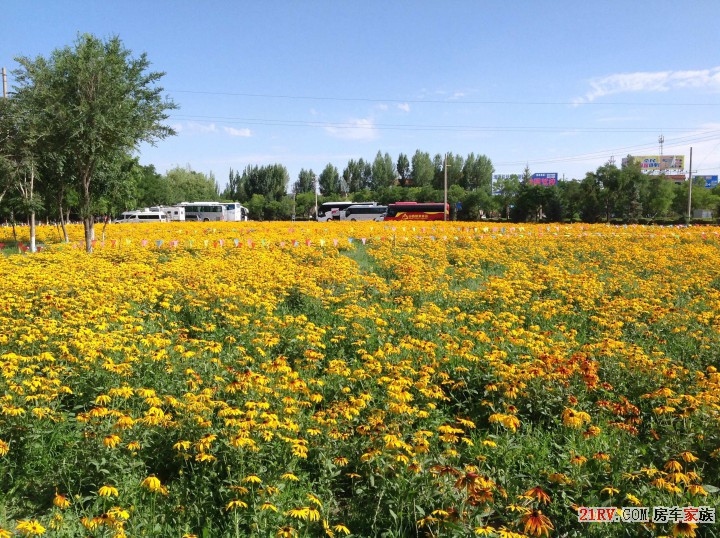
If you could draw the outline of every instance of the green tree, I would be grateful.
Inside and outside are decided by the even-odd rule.
[[[449,152],[447,155],[447,187],[454,185],[462,185],[464,181],[463,177],[464,159],[461,155],[455,155]],[[445,157],[437,153],[434,159],[435,173],[433,185],[437,190],[444,190],[445,176]]]
[[[342,178],[347,186],[348,191],[353,193],[358,192],[367,187],[364,176],[365,164],[362,158],[357,161],[351,159],[348,163],[342,174]]]
[[[307,193],[298,193],[295,197],[295,215],[299,218],[309,218],[314,215],[315,205],[315,194],[306,192]]]
[[[245,194],[244,198],[240,197],[240,201],[250,199],[253,195],[258,194],[269,200],[281,201],[283,197],[287,194],[287,188],[289,181],[289,174],[286,168],[280,164],[275,164],[266,166],[248,165],[244,170],[242,176],[239,181],[243,186]]]
[[[606,208],[604,187],[595,172],[588,172],[585,177],[580,183],[581,200],[580,211],[581,218],[584,222],[591,223],[595,223],[601,220]]]
[[[220,199],[218,186],[211,173],[208,177],[203,173],[192,170],[188,164],[186,167],[177,166],[166,173],[165,178],[170,194],[170,204],[176,204],[181,202],[208,201],[216,201]]]
[[[490,195],[492,176],[495,170],[490,159],[484,155],[475,156],[474,153],[470,153],[465,161],[463,168],[463,172],[460,184],[465,190],[472,190],[483,189]]]
[[[324,196],[339,195],[341,191],[340,176],[336,167],[330,163],[328,163],[318,178],[320,193]]]
[[[3,105],[0,114],[0,130],[7,135],[3,152],[9,175],[9,186],[15,190],[19,196],[16,200],[15,208],[28,217],[30,228],[30,252],[36,252],[35,235],[35,219],[38,212],[42,210],[42,197],[38,195],[39,173],[43,166],[46,155],[45,147],[51,134],[43,117],[43,112],[40,104],[43,88],[36,86],[28,86],[17,92],[12,97],[3,100]]]
[[[498,180],[493,189],[496,193],[493,197],[501,213],[507,221],[510,217],[510,211],[513,205],[514,205],[520,189],[520,180],[516,175],[512,175],[511,177]]]
[[[136,180],[136,187],[137,207],[148,207],[162,205],[168,205],[173,203],[173,195],[167,177],[158,173],[153,165],[140,166],[140,173],[135,176]],[[178,200],[182,202],[187,200]]]
[[[293,186],[293,191],[295,194],[306,193],[314,193],[315,191],[317,179],[316,175],[311,169],[309,170],[301,169],[298,175],[298,179]]]
[[[375,190],[391,187],[395,185],[397,180],[396,170],[389,153],[382,154],[379,150],[372,165],[372,188]]]
[[[242,181],[242,177],[239,171],[230,168],[228,179],[228,183],[222,193],[222,198],[225,200],[230,200],[245,201],[246,199],[244,185]]]
[[[564,218],[569,219],[572,223],[581,219],[581,210],[583,202],[583,196],[581,182],[576,180],[560,181],[558,185],[559,196],[562,204]]]
[[[430,157],[429,153],[423,152],[417,149],[411,160],[412,168],[410,174],[410,180],[413,186],[420,187],[424,187],[431,186],[435,174],[435,170],[432,159]]]
[[[410,162],[406,154],[400,153],[398,157],[397,166],[396,166],[398,177],[399,185],[405,187],[410,186],[411,178]]]
[[[672,203],[675,196],[674,184],[664,176],[650,176],[648,179],[647,198],[645,204],[647,210],[647,214],[652,218],[664,217],[668,214],[672,206]]]
[[[253,194],[247,202],[247,205],[249,213],[249,218],[252,220],[264,220],[264,212],[266,203],[265,196],[258,194]]]
[[[87,252],[92,252],[93,224],[93,202],[99,190],[97,173],[105,162],[111,161],[121,152],[134,151],[141,142],[152,143],[176,133],[163,123],[167,118],[166,111],[177,107],[173,102],[162,97],[162,88],[155,84],[165,75],[160,72],[148,72],[149,62],[145,54],[135,59],[117,36],[104,41],[84,33],[76,41],[74,46],[56,50],[47,58],[16,58],[20,68],[14,72],[18,84],[17,93],[30,92],[36,108],[43,111],[43,123],[52,134],[47,148],[63,155],[79,184],[81,215],[84,223]]]

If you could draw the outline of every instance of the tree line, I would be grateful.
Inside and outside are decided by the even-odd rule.
[[[302,169],[293,184],[283,164],[248,165],[241,171],[231,169],[225,189],[221,193],[214,177],[179,166],[160,175],[153,166],[142,166],[134,153],[141,142],[155,143],[176,133],[164,123],[176,103],[163,96],[158,84],[164,73],[150,71],[145,53],[135,58],[116,36],[104,41],[85,33],[71,46],[53,51],[49,57],[15,58],[20,67],[13,72],[17,84],[9,97],[0,101],[0,219],[28,221],[31,228],[31,247],[34,251],[35,218],[58,222],[67,241],[66,222],[73,217],[83,220],[87,250],[91,252],[97,215],[117,216],[124,210],[190,201],[213,200],[239,201],[249,207],[252,220],[312,219],[316,201],[335,200],[374,201],[384,204],[400,201],[443,201],[445,183],[453,219],[472,220],[491,218],[520,222],[535,221],[634,222],[679,219],[687,214],[688,181],[677,186],[663,176],[645,175],[634,161],[620,169],[610,162],[580,178],[550,186],[532,185],[529,167],[522,174],[493,182],[494,167],[490,158],[482,154],[430,154],[417,149],[412,156],[402,153],[395,159],[379,150],[373,160],[351,159],[342,170],[330,163],[318,174],[311,169]],[[710,190],[698,183],[692,187],[692,209],[720,210],[720,188]]]

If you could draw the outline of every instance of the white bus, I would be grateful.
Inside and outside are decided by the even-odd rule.
[[[358,205],[352,205],[345,209],[340,211],[340,220],[359,221],[383,221],[388,210],[388,206],[378,205]]]
[[[333,202],[323,202],[318,208],[318,214],[316,218],[318,222],[326,222],[334,220],[341,220],[341,211],[345,210],[349,207],[354,205],[377,206],[377,202],[357,202],[335,201]]]
[[[227,221],[227,211],[224,205],[218,202],[184,202],[178,205],[183,207],[185,211],[185,220],[194,220],[206,222],[209,221]]]
[[[221,203],[225,206],[227,214],[227,221],[235,222],[242,221],[248,221],[248,215],[249,211],[247,208],[236,202],[230,203]]]

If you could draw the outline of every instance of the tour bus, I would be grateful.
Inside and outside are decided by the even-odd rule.
[[[184,202],[178,205],[184,207],[186,220],[196,220],[205,222],[210,221],[227,221],[227,211],[224,205],[218,202]]]
[[[352,205],[340,212],[340,220],[359,221],[383,221],[388,209],[388,206],[378,205]]]
[[[355,205],[359,205],[374,206],[378,204],[375,202],[358,202],[336,201],[331,202],[323,202],[318,208],[318,213],[316,218],[318,222],[326,222],[334,220],[340,220],[341,216],[340,212],[347,209],[349,207]]]
[[[241,221],[247,221],[248,217],[249,209],[236,202],[232,203],[222,203],[225,207],[227,212],[226,219],[228,221],[234,222]]]
[[[148,209],[141,210],[127,211],[122,213],[120,219],[116,220],[116,223],[128,223],[151,222],[168,222],[168,218],[165,212],[161,211],[152,211]]]
[[[396,202],[398,203],[389,204],[387,213],[383,219],[387,221],[404,220],[422,221],[431,220],[445,220],[445,216],[449,214],[449,204],[440,203]]]

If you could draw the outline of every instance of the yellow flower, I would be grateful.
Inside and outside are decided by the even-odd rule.
[[[672,529],[672,535],[675,537],[696,537],[695,529],[697,529],[697,525],[693,523],[689,522],[681,522],[675,524]]]
[[[46,529],[36,520],[22,520],[17,523],[16,529],[19,533],[24,536],[28,536],[41,535],[45,533]]]
[[[689,451],[685,451],[680,454],[681,459],[682,458],[685,462],[693,463],[692,462],[698,461],[699,458],[694,455],[690,452]]]
[[[104,485],[98,490],[98,494],[102,497],[108,497],[112,496],[116,497],[120,495],[116,487]]]
[[[603,488],[600,493],[607,493],[610,497],[614,496],[614,494],[619,493],[619,490],[610,486]]]
[[[0,440],[0,457],[7,455],[9,451],[9,444],[1,439]]]
[[[244,501],[237,499],[235,499],[231,501],[226,505],[226,510],[233,510],[237,508],[246,508],[249,506]]]
[[[242,482],[247,483],[258,484],[262,483],[262,481],[258,476],[254,475],[249,475],[242,480]]]
[[[103,442],[104,446],[110,448],[114,448],[121,442],[121,438],[117,435],[112,435],[106,436],[103,440]]]
[[[291,509],[284,514],[293,518],[306,520],[308,519],[309,507],[303,507]]]
[[[581,411],[577,411],[570,408],[566,408],[561,415],[564,425],[574,428],[578,429],[582,427],[586,423],[590,422],[591,418],[586,412]]]
[[[167,487],[163,486],[158,478],[152,475],[142,481],[140,485],[144,488],[153,493],[160,493],[164,495],[168,494]]]
[[[337,532],[341,532],[345,534],[345,535],[349,535],[350,531],[345,525],[341,524],[333,525],[333,529]]]

